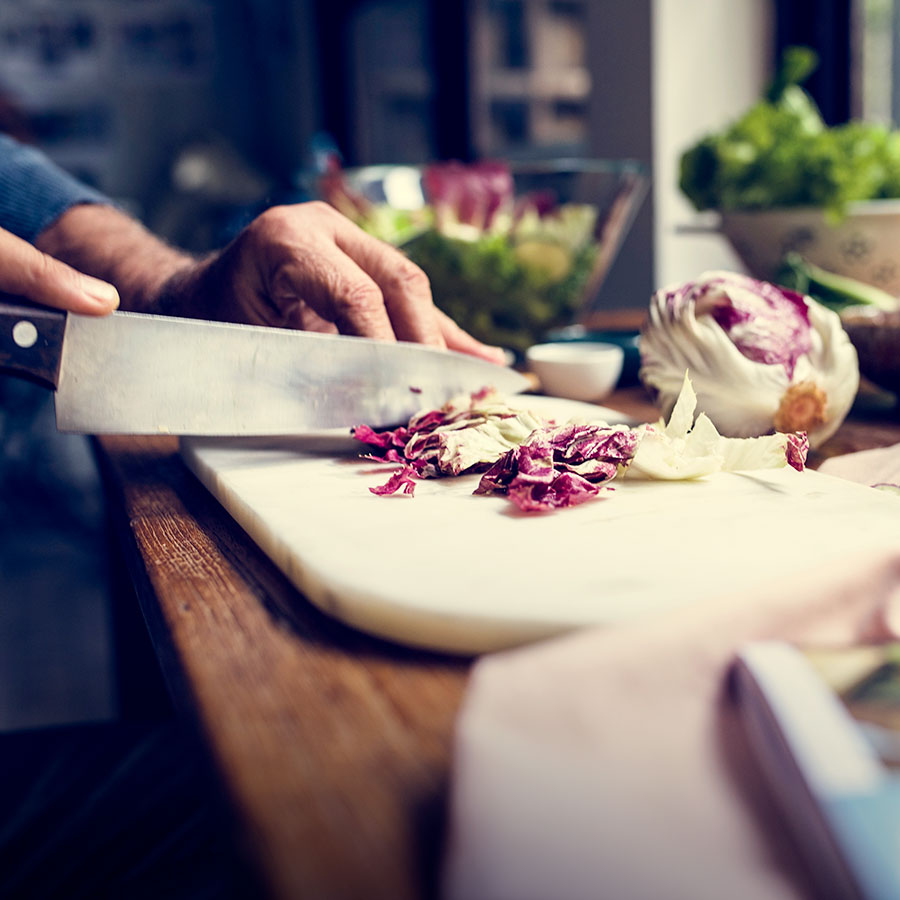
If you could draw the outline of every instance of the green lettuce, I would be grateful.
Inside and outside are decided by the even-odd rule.
[[[900,197],[900,134],[880,124],[855,121],[831,128],[825,124],[814,102],[801,85],[818,64],[815,54],[806,48],[788,48],[779,71],[764,97],[721,132],[706,136],[683,154],[680,163],[679,187],[698,210],[713,209],[724,211],[812,205],[826,209],[833,218],[840,218],[852,202]]]
[[[406,243],[404,250],[429,276],[435,302],[463,328],[488,343],[523,351],[548,329],[571,321],[580,304],[598,252],[598,245],[588,244],[573,249],[562,243],[532,239],[518,243],[501,233],[485,233],[468,240],[452,237],[433,228]]]

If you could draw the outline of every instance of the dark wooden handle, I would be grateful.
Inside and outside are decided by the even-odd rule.
[[[52,389],[57,388],[63,340],[67,313],[33,305],[22,298],[0,292],[0,373],[13,375],[30,380]]]

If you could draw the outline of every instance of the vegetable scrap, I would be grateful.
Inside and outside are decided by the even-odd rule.
[[[416,480],[482,473],[474,494],[504,494],[520,511],[531,513],[578,505],[614,490],[609,483],[618,477],[669,480],[696,479],[719,471],[737,471],[790,466],[800,471],[804,468],[809,444],[805,434],[778,433],[747,439],[722,437],[705,413],[693,418],[698,401],[687,373],[668,423],[632,427],[600,421],[573,420],[562,424],[510,405],[510,401],[490,388],[454,398],[438,410],[422,411],[400,428],[378,432],[363,424],[353,429],[354,437],[376,449],[363,458],[401,465],[383,485],[368,489],[376,495],[414,494]]]
[[[772,431],[807,432],[812,446],[818,446],[835,432],[847,414],[855,398],[859,382],[858,356],[836,313],[798,292],[732,272],[707,272],[692,281],[658,291],[651,299],[649,315],[641,336],[641,380],[655,396],[664,416],[676,405],[684,371],[690,370],[700,409],[708,415],[722,434],[735,438],[765,435]]]
[[[575,505],[591,498],[601,491],[600,485],[613,479],[621,466],[627,466],[634,456],[639,438],[636,432],[623,426],[612,427],[604,423],[558,426],[548,425],[535,430],[523,444],[508,451],[483,474],[475,494],[505,493],[519,509],[528,512]]]

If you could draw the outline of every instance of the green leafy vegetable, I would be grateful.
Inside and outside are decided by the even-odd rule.
[[[791,48],[786,52],[779,72],[764,97],[722,132],[707,136],[681,156],[679,186],[697,209],[733,210],[793,206],[824,207],[834,219],[840,218],[850,203],[863,200],[900,197],[900,133],[878,124],[855,121],[835,127],[826,126],[815,104],[801,85],[817,64],[815,53],[805,48]]]
[[[573,249],[561,243],[534,238],[519,243],[500,233],[487,233],[465,241],[431,228],[404,246],[408,256],[428,274],[436,303],[464,328],[487,342],[523,351],[548,329],[569,322],[576,311],[592,270],[598,248],[591,244]]]

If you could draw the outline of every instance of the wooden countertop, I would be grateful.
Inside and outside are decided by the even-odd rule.
[[[199,721],[245,830],[250,849],[274,898],[292,900],[302,897],[406,900],[434,896],[440,857],[445,792],[449,775],[452,730],[472,661],[405,649],[358,633],[327,618],[307,603],[181,463],[174,438],[104,437],[96,444],[123,553],[157,654],[178,710]],[[900,416],[865,403],[810,463],[837,453],[900,442]],[[607,404],[639,418],[656,417],[641,388],[631,388],[608,398]]]
[[[273,896],[281,898],[414,898],[432,896],[442,822],[442,801],[450,759],[449,739],[469,665],[466,660],[412,651],[361,635],[328,619],[307,603],[188,471],[180,459],[175,438],[104,438],[98,441],[108,496],[143,613],[178,710],[199,719]]]

